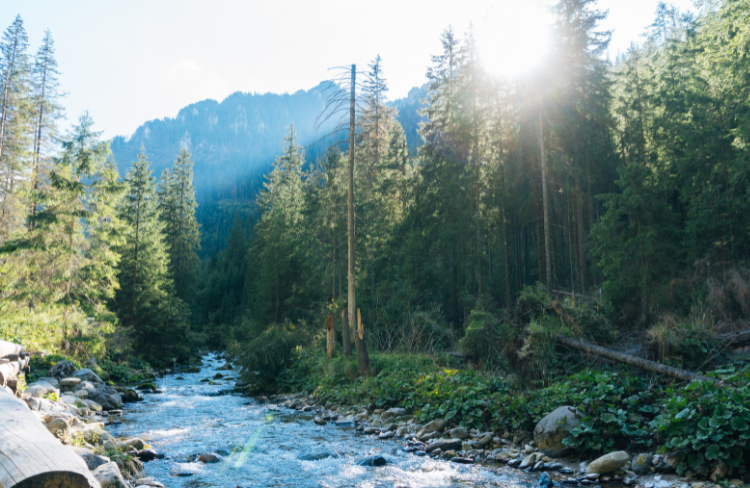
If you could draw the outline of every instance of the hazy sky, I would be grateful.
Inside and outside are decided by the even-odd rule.
[[[70,123],[87,109],[106,136],[129,135],[146,120],[175,116],[180,108],[208,97],[220,101],[235,91],[282,93],[311,88],[330,76],[329,67],[355,63],[364,65],[380,53],[393,99],[405,96],[411,87],[423,84],[431,54],[440,53],[439,35],[450,24],[460,33],[471,23],[489,39],[509,45],[493,59],[501,66],[532,58],[523,51],[524,46],[542,42],[545,18],[533,8],[533,0],[381,0],[368,2],[351,0],[126,0],[0,0],[0,30],[10,25],[17,14],[22,15],[34,53],[46,29],[50,29],[56,44],[62,90],[68,93],[63,102]],[[652,23],[658,0],[599,0],[598,9],[609,10],[609,17],[601,28],[614,31],[610,51],[612,58],[638,40],[646,27]],[[692,0],[674,0],[675,6],[692,9]]]

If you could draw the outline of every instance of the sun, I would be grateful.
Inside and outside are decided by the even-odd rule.
[[[484,17],[476,21],[475,28],[477,44],[482,63],[488,72],[495,76],[512,77],[523,73],[539,65],[547,52],[549,40],[549,28],[552,17],[548,6],[541,2],[532,0],[497,0],[488,8]]]

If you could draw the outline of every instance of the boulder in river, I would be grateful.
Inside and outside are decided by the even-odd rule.
[[[98,467],[92,472],[93,476],[99,481],[101,488],[129,488],[129,485],[124,480],[116,463],[113,462],[109,462]]]
[[[199,456],[198,461],[204,464],[211,464],[218,463],[222,460],[216,455],[211,453],[207,453]]]
[[[363,466],[377,467],[386,465],[387,461],[384,457],[377,455],[369,456],[364,458],[357,462],[358,465]]]
[[[154,449],[143,449],[136,452],[138,453],[135,455],[143,462],[148,462],[152,461],[156,459],[163,459],[165,455],[157,453]]]
[[[137,402],[142,400],[142,399],[136,390],[130,389],[126,389],[121,393],[122,401],[126,403]]]
[[[630,460],[630,456],[624,451],[615,451],[617,452],[612,452],[600,457],[593,461],[587,466],[586,471],[589,474],[595,473],[600,475],[610,473],[622,467]]]
[[[324,452],[309,454],[301,456],[298,459],[305,461],[317,461],[322,459],[331,458],[337,458],[340,456],[336,453]]]
[[[569,436],[570,430],[580,424],[580,419],[584,415],[574,407],[564,406],[556,409],[542,419],[536,426],[534,430],[534,438],[539,451],[550,457],[562,457],[567,451],[567,447],[561,442]]]

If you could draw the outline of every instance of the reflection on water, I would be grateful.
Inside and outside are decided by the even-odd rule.
[[[183,380],[168,376],[155,381],[163,394],[147,394],[143,402],[128,405],[123,416],[123,424],[110,428],[114,435],[143,438],[156,450],[167,455],[165,459],[146,463],[146,474],[159,480],[169,488],[234,487],[404,487],[416,488],[449,487],[527,487],[534,483],[509,470],[494,470],[476,466],[463,465],[407,454],[398,440],[377,440],[348,429],[315,425],[310,414],[296,413],[273,404],[261,404],[242,396],[217,394],[231,385],[212,385],[199,380],[213,377],[223,363],[210,355],[204,358],[204,367],[200,373],[182,374]],[[384,467],[364,467],[356,464],[356,459],[373,454],[383,455],[390,462]],[[216,453],[224,460],[216,465],[193,462],[195,454]]]

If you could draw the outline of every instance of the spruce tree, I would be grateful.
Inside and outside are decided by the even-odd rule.
[[[29,141],[31,117],[31,68],[27,52],[28,40],[22,19],[19,15],[10,27],[6,30],[0,43],[0,120],[0,196],[0,243],[8,238],[12,232],[22,226],[23,216],[23,209],[19,191],[20,187],[27,178],[25,174],[28,164]]]
[[[60,95],[58,91],[58,75],[54,44],[50,31],[48,30],[36,55],[33,70],[33,90],[34,130],[32,163],[30,184],[31,204],[29,213],[33,217],[36,213],[39,204],[37,192],[40,185],[44,183],[44,174],[48,168],[46,164],[46,156],[52,147],[57,136],[57,122],[63,115],[63,109],[59,102]]]
[[[195,198],[195,189],[193,185],[193,163],[187,150],[183,148],[178,155],[171,172],[164,172],[159,182],[160,208],[161,216],[165,226],[166,243],[168,247],[170,275],[174,281],[177,297],[188,302],[192,298],[199,261],[196,253],[200,246],[200,231],[195,215],[197,204]]]

